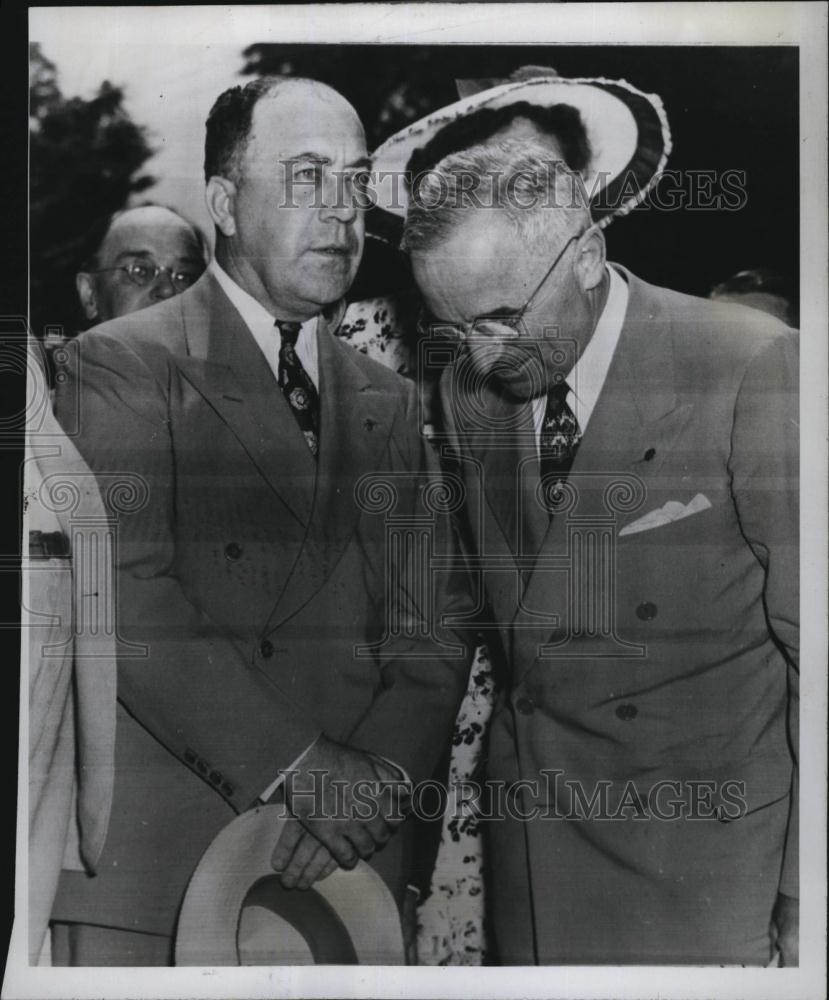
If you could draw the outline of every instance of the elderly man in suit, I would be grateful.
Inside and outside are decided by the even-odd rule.
[[[147,506],[119,521],[118,625],[123,638],[143,648],[143,655],[119,660],[115,792],[109,836],[95,879],[65,872],[53,913],[64,959],[75,964],[166,964],[183,891],[202,852],[237,811],[282,795],[293,816],[273,854],[285,886],[305,888],[334,868],[369,858],[401,901],[408,877],[408,823],[396,837],[411,783],[428,776],[449,736],[466,679],[467,659],[458,641],[437,636],[437,621],[453,602],[446,576],[434,586],[428,608],[416,570],[386,548],[386,528],[375,490],[396,499],[395,515],[423,520],[431,460],[418,433],[414,387],[334,337],[364,244],[359,176],[367,164],[363,130],[354,109],[334,90],[310,80],[269,78],[221,94],[208,117],[205,152],[206,202],[216,228],[215,260],[193,288],[150,309],[107,323],[83,335],[77,372],[80,428],[78,446],[97,472],[126,470],[143,476],[150,490]],[[446,518],[432,510],[433,545],[445,542]],[[353,809],[356,783],[362,787],[362,809]]]
[[[491,838],[494,924],[501,960],[508,963],[769,963],[776,943],[785,964],[797,963],[797,806],[798,434],[796,334],[778,322],[741,307],[718,305],[649,285],[605,258],[604,238],[591,223],[581,182],[541,145],[508,141],[451,155],[439,163],[409,209],[404,240],[430,314],[422,320],[445,363],[447,335],[461,346],[443,374],[444,456],[466,483],[465,543],[479,579],[493,644],[507,659],[512,682],[495,710],[490,736],[487,811]]]

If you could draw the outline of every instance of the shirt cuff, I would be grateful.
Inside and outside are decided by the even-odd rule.
[[[259,795],[259,802],[266,803],[284,783],[286,773],[295,770],[304,758],[318,741],[318,735],[313,742],[286,768],[282,770],[278,777]],[[389,759],[378,754],[368,752],[368,756],[386,765],[394,772],[398,780],[405,784],[407,793],[411,795],[413,788],[413,784],[406,770]]]
[[[259,801],[263,803],[267,803],[275,793],[284,783],[286,773],[295,770],[308,753],[316,744],[319,738],[319,734],[287,768],[281,770],[279,775],[262,793],[259,797]]]
[[[395,773],[398,780],[403,782],[407,787],[408,794],[413,793],[413,783],[410,777],[404,768],[397,764],[393,761],[379,754],[368,751],[368,756],[388,766]]]

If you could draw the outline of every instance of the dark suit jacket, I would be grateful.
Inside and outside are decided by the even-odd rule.
[[[356,646],[382,641],[389,612],[404,624],[433,616],[404,585],[388,587],[385,514],[358,507],[354,489],[366,473],[384,473],[399,493],[396,515],[422,515],[429,460],[418,432],[413,386],[335,339],[325,318],[318,329],[321,409],[321,441],[318,468],[261,352],[234,308],[208,273],[193,289],[154,308],[106,324],[81,336],[79,365],[58,395],[58,414],[71,415],[76,386],[80,402],[79,448],[96,472],[123,469],[143,475],[150,494],[144,507],[118,516],[118,632],[140,655],[119,657],[119,721],[112,825],[96,878],[65,875],[54,917],[170,933],[187,879],[205,848],[232,816],[249,805],[321,733],[396,761],[416,781],[428,775],[447,741],[465,684],[468,661],[456,643],[451,655],[423,630],[395,636],[375,655],[355,656]],[[406,882],[401,838],[395,838],[376,863],[396,891]],[[435,612],[450,609],[449,585],[440,584],[435,594]],[[433,514],[436,547],[446,543],[446,521]]]
[[[465,394],[458,368],[447,373],[442,388],[451,452],[459,453],[469,495],[467,525],[470,548],[490,563],[485,582],[494,636],[508,660],[512,681],[494,716],[488,757],[491,778],[537,781],[538,795],[522,792],[523,813],[539,804],[542,818],[493,822],[493,902],[500,957],[508,962],[755,962],[769,959],[767,925],[778,889],[797,896],[797,798],[791,796],[797,747],[798,501],[797,334],[753,309],[711,303],[653,287],[624,272],[631,292],[623,329],[605,384],[575,458],[561,510],[550,520],[529,495],[539,476],[529,410],[483,388],[482,420]],[[650,530],[624,533],[624,527],[672,500],[688,504],[698,493],[708,500],[708,509]],[[609,795],[603,815],[616,815],[626,790],[662,818],[634,819],[635,806],[613,819],[590,816],[567,781],[577,783],[583,796]],[[720,818],[690,820],[690,812]]]

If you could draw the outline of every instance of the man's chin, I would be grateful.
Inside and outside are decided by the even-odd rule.
[[[514,402],[527,402],[545,394],[545,388],[536,381],[517,378],[510,379],[506,377],[496,376],[492,380],[502,395]]]
[[[302,290],[302,294],[306,301],[317,306],[317,311],[320,312],[342,300],[351,286],[356,275],[349,274],[333,279],[314,283]]]
[[[543,367],[532,358],[521,364],[513,365],[502,363],[489,367],[479,367],[479,372],[483,379],[499,393],[514,401],[523,402],[545,395],[547,388]]]

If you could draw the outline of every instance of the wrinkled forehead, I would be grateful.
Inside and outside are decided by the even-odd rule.
[[[250,132],[243,162],[254,163],[261,159],[276,156],[284,158],[296,157],[305,153],[316,153],[329,159],[347,163],[364,158],[366,154],[365,134],[356,111],[342,96],[327,87],[298,84],[284,85],[275,94],[262,97],[254,107]]]
[[[547,258],[542,250],[533,246],[517,232],[513,226],[496,211],[483,208],[469,213],[469,218],[455,228],[448,238],[427,249],[412,252],[412,268],[416,281],[433,312],[447,320],[466,319],[492,311],[520,307],[538,268],[538,261]]]
[[[445,267],[451,270],[484,275],[519,269],[538,252],[533,245],[500,210],[486,207],[468,210],[454,219],[442,238],[432,246],[412,253],[413,263],[417,259],[428,260],[433,267]]]

